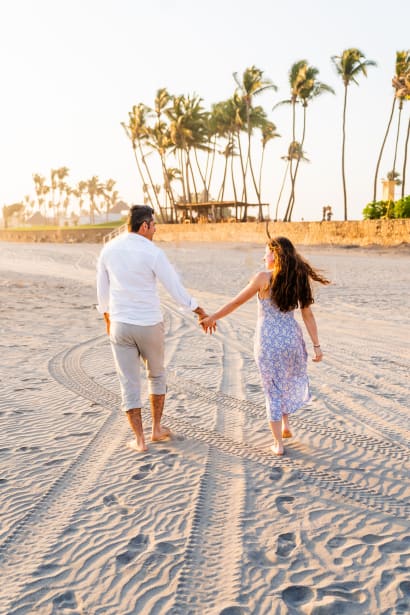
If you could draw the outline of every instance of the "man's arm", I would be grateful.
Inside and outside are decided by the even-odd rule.
[[[197,301],[191,297],[180,281],[177,273],[174,268],[170,263],[164,252],[160,250],[156,258],[154,266],[154,271],[161,283],[178,305],[195,312],[199,308]]]

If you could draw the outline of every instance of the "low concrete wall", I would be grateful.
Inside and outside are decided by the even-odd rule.
[[[269,231],[272,236],[286,236],[296,244],[307,245],[351,245],[366,246],[371,245],[392,246],[410,242],[410,219],[398,219],[394,220],[373,220],[340,222],[336,221],[326,222],[270,222]],[[265,223],[240,223],[157,225],[157,233],[155,237],[156,241],[237,242],[246,242],[263,243],[266,237]],[[16,231],[0,230],[0,240],[14,242],[30,242],[101,243],[103,236],[111,232],[111,227],[102,229],[62,229],[51,231]]]
[[[309,245],[380,245],[384,246],[397,245],[410,242],[410,219],[399,219],[395,220],[372,220],[339,222],[335,221],[327,222],[270,222],[269,229],[271,236],[287,236],[294,244]],[[263,243],[266,238],[266,230],[265,223],[254,223],[193,224],[171,225],[157,225],[156,239],[166,241],[226,241]]]
[[[29,243],[33,242],[46,243],[101,243],[104,235],[111,232],[114,228],[104,228],[102,229],[69,229],[47,230],[21,230],[17,231],[9,230],[0,230],[0,241],[19,242],[24,242]]]

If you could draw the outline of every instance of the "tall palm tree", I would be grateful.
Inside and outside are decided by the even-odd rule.
[[[363,53],[358,48],[350,48],[343,51],[340,56],[333,56],[331,59],[337,71],[343,82],[345,90],[344,95],[343,115],[342,124],[342,178],[344,201],[344,220],[348,220],[347,195],[345,169],[346,126],[347,98],[348,87],[352,82],[358,85],[357,77],[361,74],[367,77],[367,68],[371,66],[377,66],[376,62],[366,59]]]
[[[264,160],[265,150],[268,143],[272,140],[281,136],[276,129],[276,125],[272,122],[266,120],[261,127],[261,139],[262,149],[260,165],[259,169],[258,190],[259,195],[261,195],[262,185],[262,175]],[[259,202],[258,220],[261,221],[263,220],[262,204]]]
[[[410,50],[405,51],[397,51],[396,55],[395,74],[392,80],[392,85],[394,89],[394,93],[391,111],[389,117],[387,128],[383,139],[376,166],[373,189],[373,202],[376,202],[377,190],[377,183],[379,170],[384,149],[390,129],[394,113],[397,100],[400,100],[402,109],[403,98],[409,97],[410,92],[410,88],[408,88],[406,93],[406,74],[408,80],[410,75]]]
[[[253,97],[259,95],[263,92],[269,89],[277,90],[277,86],[268,79],[264,79],[262,70],[253,65],[245,70],[241,78],[238,77],[238,73],[233,74],[237,87],[237,92],[242,98],[245,105],[246,117],[246,128],[248,140],[246,163],[245,169],[249,167],[256,194],[258,199],[258,203],[261,204],[260,196],[254,174],[252,165],[251,152],[251,139],[253,126],[251,120],[251,114]]]
[[[306,133],[307,108],[310,101],[325,93],[334,93],[333,88],[317,79],[319,72],[317,68],[308,64],[307,60],[300,60],[292,65],[289,74],[289,82],[291,89],[291,99],[280,102],[276,107],[282,104],[291,104],[292,108],[292,142],[296,144],[296,105],[301,103],[303,110],[303,118],[302,135],[299,142],[301,151],[303,150]],[[289,166],[291,181],[291,191],[284,220],[290,221],[295,203],[295,191],[296,179],[301,156],[291,156],[289,159]],[[295,159],[295,166],[292,165]]]

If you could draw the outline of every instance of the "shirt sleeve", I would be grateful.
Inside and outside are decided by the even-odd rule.
[[[109,277],[108,272],[104,264],[101,254],[97,263],[97,295],[98,303],[97,308],[98,312],[102,314],[109,311]]]
[[[197,301],[191,297],[181,283],[177,273],[162,250],[159,250],[158,254],[155,260],[154,269],[154,273],[168,292],[177,303],[181,306],[192,311],[198,307]]]

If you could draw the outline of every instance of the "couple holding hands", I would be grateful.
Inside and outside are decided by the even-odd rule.
[[[142,425],[140,376],[141,358],[146,365],[152,420],[151,442],[169,440],[171,432],[161,424],[166,392],[166,376],[164,364],[164,325],[156,283],[158,279],[177,303],[197,314],[199,322],[205,332],[214,333],[217,322],[256,295],[258,308],[254,353],[261,378],[266,401],[267,416],[273,438],[271,450],[274,455],[284,455],[283,439],[292,437],[289,416],[310,400],[307,370],[307,353],[301,329],[294,317],[294,311],[299,307],[308,334],[313,344],[313,362],[320,362],[323,356],[320,346],[316,322],[311,307],[313,302],[312,281],[329,285],[329,281],[299,255],[290,241],[285,237],[269,238],[265,248],[265,270],[254,275],[248,284],[229,302],[211,315],[207,315],[181,284],[177,274],[163,251],[153,244],[155,229],[154,211],[149,207],[136,205],[129,210],[128,231],[109,242],[101,251],[97,267],[97,283],[98,309],[105,319],[121,390],[122,406],[135,437],[127,446],[138,452],[146,452],[147,446]]]

